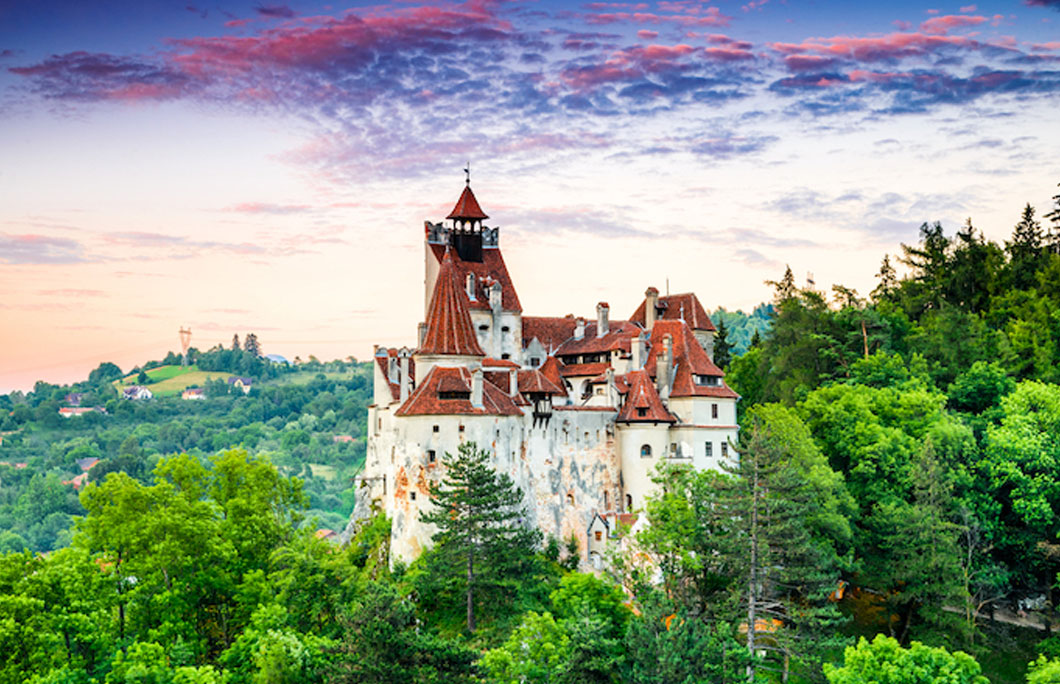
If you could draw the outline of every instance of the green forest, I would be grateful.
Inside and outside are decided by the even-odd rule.
[[[109,395],[122,372],[105,363],[77,388],[46,386],[1,398],[0,499],[4,555],[0,557],[0,682],[210,684],[324,682],[654,683],[745,682],[915,683],[1060,683],[1060,605],[1060,194],[1044,217],[1027,205],[1003,245],[986,240],[971,220],[951,233],[934,221],[921,226],[918,241],[883,259],[873,292],[798,288],[789,269],[771,283],[774,298],[751,313],[719,312],[715,355],[740,400],[740,439],[724,471],[695,471],[662,461],[655,475],[657,492],[638,513],[650,524],[622,530],[600,574],[577,572],[581,551],[572,540],[548,538],[521,525],[526,502],[508,478],[491,470],[489,452],[470,443],[446,457],[446,476],[431,492],[435,546],[409,565],[387,563],[390,521],[380,515],[356,522],[346,546],[318,538],[318,527],[340,528],[353,505],[352,477],[362,459],[371,366],[346,362],[269,366],[247,349],[212,350],[192,360],[199,367],[256,377],[248,395],[214,380],[208,401],[121,401]],[[74,390],[108,412],[61,419],[57,407]],[[100,458],[77,493],[68,484],[84,457]],[[340,477],[324,481],[314,465],[335,467]]]

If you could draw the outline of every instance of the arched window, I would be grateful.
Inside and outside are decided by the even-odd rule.
[[[633,499],[631,494],[626,494],[626,512],[631,512],[633,508]]]
[[[466,289],[468,298],[473,301],[476,300],[476,284],[475,275],[472,273],[468,273],[466,276]]]
[[[574,505],[574,497],[572,493],[568,493],[566,496],[567,500],[567,503],[572,506]]]
[[[650,458],[652,455],[652,450],[651,445],[645,444],[641,446],[640,454],[642,458]]]

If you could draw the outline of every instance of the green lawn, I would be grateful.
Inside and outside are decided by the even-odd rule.
[[[233,374],[217,371],[201,371],[195,366],[183,367],[175,365],[168,365],[145,371],[150,381],[147,386],[155,396],[174,396],[179,394],[186,388],[192,386],[204,386],[207,381],[219,379],[226,380]],[[137,374],[131,374],[114,384],[119,391],[124,387],[137,384]]]

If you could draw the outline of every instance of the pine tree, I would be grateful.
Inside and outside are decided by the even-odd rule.
[[[878,302],[889,297],[897,289],[897,279],[896,272],[889,259],[889,255],[885,255],[883,259],[877,276],[879,283],[871,293],[872,300]]]
[[[766,284],[773,286],[775,291],[774,299],[776,304],[781,304],[796,297],[798,293],[798,289],[795,284],[793,275],[790,266],[787,266],[784,274],[779,281],[766,280]]]
[[[713,361],[719,368],[724,369],[728,368],[731,358],[731,350],[733,345],[728,341],[728,330],[723,319],[719,317],[719,321],[716,332],[714,342],[714,356]]]
[[[1043,216],[1049,220],[1052,224],[1046,237],[1046,246],[1048,251],[1053,254],[1060,254],[1060,193],[1052,197],[1054,204],[1053,210]]]
[[[238,334],[234,334],[233,336],[231,349],[234,351],[240,351],[241,347],[239,339]]]
[[[1035,218],[1035,209],[1029,203],[1025,206],[1020,220],[1015,226],[1011,241],[1006,242],[1005,249],[1009,256],[1009,284],[1016,289],[1027,289],[1036,285],[1036,273],[1043,264],[1043,255],[1042,244],[1044,238],[1040,224]]]
[[[476,629],[476,603],[490,595],[501,600],[497,589],[523,578],[527,562],[540,542],[540,531],[527,527],[522,493],[506,474],[498,474],[490,464],[491,454],[470,441],[461,444],[455,457],[445,453],[446,473],[440,485],[430,488],[431,510],[421,514],[421,521],[438,526],[433,539],[435,546],[429,560],[430,572],[440,573],[459,585],[466,602],[466,623],[469,633]]]
[[[254,354],[256,356],[261,356],[261,349],[256,334],[252,333],[248,333],[245,337],[244,342],[244,351]]]

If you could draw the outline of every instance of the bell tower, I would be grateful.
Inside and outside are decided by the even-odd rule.
[[[483,239],[482,231],[483,227],[482,220],[489,218],[482,210],[470,186],[469,176],[465,187],[453,210],[446,218],[453,221],[453,226],[450,232],[450,246],[454,249],[461,260],[467,262],[480,263],[484,260],[482,255]]]

